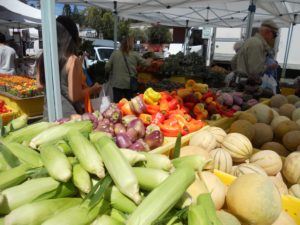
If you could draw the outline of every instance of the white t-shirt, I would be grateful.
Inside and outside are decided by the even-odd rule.
[[[16,53],[14,49],[8,46],[0,44],[0,73],[10,74],[14,74],[15,72],[15,62],[14,62],[16,57]]]

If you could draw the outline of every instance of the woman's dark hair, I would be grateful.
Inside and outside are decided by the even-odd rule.
[[[134,41],[133,37],[127,36],[123,36],[121,40],[121,45],[120,50],[125,53],[128,54],[130,50],[131,51],[133,48],[133,43]]]
[[[57,26],[57,34],[59,66],[59,70],[60,74],[66,63],[68,59],[71,55],[76,54],[79,42],[79,35],[77,27],[73,20],[66,16],[60,16],[56,18]],[[38,64],[38,69],[40,76],[40,83],[45,86],[45,80],[44,65],[43,54],[39,57]]]
[[[0,43],[5,43],[6,39],[4,34],[0,33]]]

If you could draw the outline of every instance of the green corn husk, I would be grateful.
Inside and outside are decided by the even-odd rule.
[[[188,213],[188,225],[212,225],[214,224],[210,221],[206,211],[203,205],[194,205],[190,207]]]
[[[126,224],[121,222],[117,220],[116,220],[113,218],[107,215],[102,215],[96,219],[91,225],[124,225]]]
[[[63,182],[67,182],[72,176],[72,168],[65,154],[60,151],[56,146],[52,145],[44,145],[40,147],[40,153],[42,161],[50,176],[56,180]]]
[[[83,204],[72,207],[65,210],[55,215],[49,219],[42,223],[42,225],[85,225],[89,224],[93,221],[94,221],[98,214],[103,214],[107,212],[109,208],[109,202],[106,201],[102,199],[95,207],[91,208],[87,204]]]
[[[172,162],[175,167],[176,168],[188,166],[191,166],[194,170],[198,171],[202,171],[202,170],[204,167],[209,161],[205,160],[202,156],[198,155],[193,155],[189,156],[186,156],[178,158],[172,160]]]
[[[82,133],[89,134],[92,130],[92,124],[91,122],[86,120],[87,121],[75,121],[69,122],[56,126],[50,128],[42,132],[36,136],[32,139],[29,145],[33,148],[35,149],[39,147],[40,145],[63,139],[67,135],[69,131],[74,130],[80,131]]]
[[[79,162],[76,157],[67,157],[68,160],[71,165],[74,166],[74,165],[79,163]]]
[[[89,139],[92,143],[96,142],[101,138],[104,136],[107,137],[112,138],[111,134],[104,132],[98,131],[94,131],[89,134]]]
[[[181,167],[176,170],[161,184],[151,192],[149,194],[141,203],[137,208],[132,214],[127,222],[127,225],[139,225],[141,224],[146,225],[150,225],[159,218],[163,215],[170,211],[182,196],[185,192],[188,187],[194,182],[195,176],[193,169],[190,167]]]
[[[122,223],[126,223],[127,219],[128,219],[128,215],[114,208],[112,208],[110,214],[111,217],[116,220]]]
[[[17,130],[27,126],[28,118],[28,116],[26,115],[21,115],[23,116],[18,117],[15,119],[14,119],[7,124],[7,126],[9,126],[11,131]]]
[[[103,163],[101,157],[95,148],[79,131],[73,130],[69,132],[67,136],[71,147],[75,156],[76,156],[80,163],[83,168],[90,173],[97,175],[99,178],[103,178],[105,176],[105,172]]]
[[[4,225],[4,218],[0,218],[0,225]]]
[[[112,186],[112,188],[108,189],[105,194],[105,199],[110,202],[111,206],[116,209],[125,213],[132,213],[137,207],[133,201],[132,201],[124,195],[118,190],[116,186]]]
[[[122,193],[131,199],[137,204],[141,201],[141,197],[139,193],[139,188],[137,179],[129,163],[122,154],[120,150],[116,145],[110,138],[106,137],[101,137],[98,141],[94,143],[96,148],[101,156],[106,168],[115,184],[121,193]]]
[[[59,198],[57,199],[50,199],[27,204],[23,205],[12,211],[5,217],[5,225],[39,225],[51,217],[60,212],[76,205],[78,205],[82,202],[82,198]]]
[[[169,173],[163,170],[156,169],[150,168],[137,167],[133,167],[133,170],[135,174],[137,177],[140,188],[147,191],[151,191],[161,184],[169,175]]]
[[[82,192],[84,193],[88,193],[91,191],[92,185],[91,179],[89,173],[79,164],[75,164],[73,167],[73,182],[76,187]]]
[[[55,125],[54,123],[43,122],[39,122],[25,127],[16,131],[12,132],[7,136],[6,136],[4,140],[7,142],[16,142],[21,143],[24,141],[31,141],[32,138],[44,131]]]
[[[124,148],[121,148],[120,150],[121,152],[128,161],[130,165],[133,165],[137,163],[138,162],[142,161],[146,161],[146,156],[144,154],[140,153],[139,152]]]
[[[0,214],[6,214],[20,206],[24,205],[24,204],[46,199],[64,197],[71,196],[76,193],[76,190],[72,183],[60,183],[49,176],[45,178],[40,178],[29,180],[19,185],[6,189],[0,193]]]
[[[202,193],[204,194],[200,194],[197,199],[197,205],[202,205],[204,208],[208,217],[212,223],[212,225],[222,225],[222,223],[217,216],[216,211],[216,209],[212,199],[210,193]]]
[[[0,156],[2,162],[3,160],[3,168],[5,168],[5,170],[15,167],[21,164],[17,157],[15,157],[5,145],[0,140]]]
[[[165,155],[157,154],[147,153],[143,153],[146,157],[146,167],[151,168],[157,169],[161,169],[167,171],[169,171],[173,169],[174,168],[172,163],[170,159]]]
[[[73,153],[71,148],[66,141],[62,140],[60,140],[55,143],[55,144],[59,150],[65,154],[67,156],[73,156]]]
[[[5,189],[21,183],[26,180],[27,177],[26,172],[29,168],[32,168],[29,165],[25,164],[21,164],[21,165],[6,171],[0,173],[0,190],[4,190]]]
[[[5,144],[7,148],[11,151],[11,153],[15,155],[20,161],[29,165],[33,168],[39,167],[43,166],[43,165],[40,154],[34,150],[21,144],[10,142],[12,143],[7,143]]]

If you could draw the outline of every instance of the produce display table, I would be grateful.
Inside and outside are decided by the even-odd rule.
[[[10,94],[6,92],[0,91],[0,99],[4,100],[7,104],[9,106],[17,110],[20,115],[26,114],[30,119],[30,117],[34,117],[42,115],[43,113],[44,96],[42,95],[32,97],[24,98],[17,97]]]

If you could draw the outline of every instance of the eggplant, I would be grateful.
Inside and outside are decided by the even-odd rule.
[[[137,151],[148,151],[150,150],[149,146],[145,143],[143,139],[139,139],[131,145],[130,144],[129,149]]]
[[[111,122],[116,123],[120,122],[122,118],[121,119],[122,115],[122,114],[120,110],[116,104],[115,103],[111,103],[110,105],[103,113],[104,118],[106,118],[110,120]]]
[[[128,128],[126,132],[126,133],[129,137],[132,142],[135,142],[138,138],[138,133],[136,129],[132,128]]]
[[[241,107],[238,105],[233,105],[232,108],[233,109],[237,111],[241,111]]]
[[[118,147],[123,148],[127,148],[132,145],[132,143],[129,137],[126,133],[120,133],[116,135],[116,142],[118,146]]]
[[[241,106],[243,104],[243,100],[240,96],[234,95],[233,96],[233,101],[235,105]]]
[[[162,145],[164,140],[164,136],[162,132],[157,130],[156,130],[151,133],[145,136],[144,140],[146,144],[151,148],[149,149],[153,149],[158,147]]]
[[[134,128],[138,133],[138,138],[140,138],[144,137],[145,133],[145,127],[143,122],[141,121],[143,120],[141,120],[137,118],[137,119],[131,121],[128,125],[127,129],[132,128]]]
[[[146,112],[146,108],[145,104],[143,100],[140,96],[135,96],[137,97],[132,98],[129,104],[130,104],[130,106],[134,111],[135,112],[138,114],[140,114],[144,112]]]
[[[126,133],[126,129],[124,125],[120,123],[118,123],[114,125],[114,132],[116,135],[120,133]]]
[[[160,127],[158,125],[154,124],[151,124],[147,126],[146,131],[146,135],[150,134],[151,133],[156,130],[160,131]]]
[[[134,115],[127,115],[123,117],[122,118],[122,123],[126,128],[130,122],[135,119],[136,119],[138,118]]]

